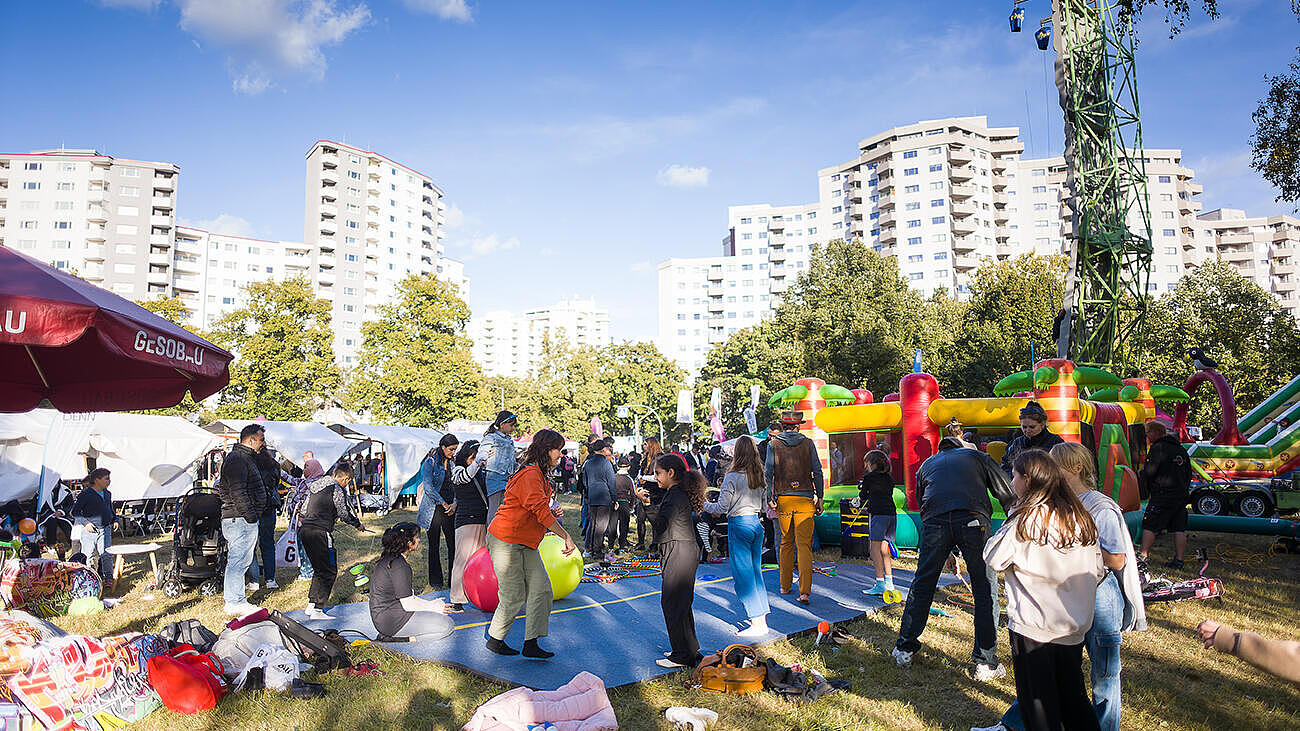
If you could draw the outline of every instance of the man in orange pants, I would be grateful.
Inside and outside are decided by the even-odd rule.
[[[779,420],[781,432],[770,437],[765,469],[769,505],[776,510],[782,536],[779,553],[781,594],[788,594],[791,590],[795,557],[797,552],[799,571],[799,602],[809,604],[813,572],[812,541],[815,527],[814,518],[822,512],[823,472],[815,444],[797,429],[804,421],[799,411],[785,411]]]

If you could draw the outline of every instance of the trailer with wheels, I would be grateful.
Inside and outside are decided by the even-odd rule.
[[[1190,498],[1192,508],[1195,513],[1208,516],[1233,515],[1255,518],[1267,518],[1279,513],[1285,513],[1300,510],[1300,490],[1292,477],[1276,478],[1201,481],[1192,483]]]

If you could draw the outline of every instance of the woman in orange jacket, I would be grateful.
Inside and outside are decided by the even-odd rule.
[[[574,542],[558,521],[560,510],[554,498],[548,477],[561,455],[565,439],[556,431],[543,429],[536,434],[524,457],[524,466],[511,477],[506,487],[503,501],[488,529],[487,544],[497,578],[499,602],[490,625],[486,646],[492,652],[503,655],[520,654],[504,641],[520,608],[526,604],[524,657],[546,659],[555,655],[538,646],[538,639],[547,635],[553,596],[550,580],[537,548],[547,531],[554,533],[564,540],[563,555],[571,555],[575,549]]]

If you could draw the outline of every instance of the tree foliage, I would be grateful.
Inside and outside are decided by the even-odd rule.
[[[392,302],[377,308],[377,318],[363,324],[359,364],[349,376],[344,401],[352,409],[367,412],[374,421],[426,427],[442,425],[453,419],[477,414],[482,398],[482,373],[470,354],[470,342],[465,333],[470,309],[458,295],[455,287],[434,277],[411,275],[399,282]]]
[[[157,315],[202,337],[206,337],[196,329],[186,325],[191,313],[178,298],[161,296],[136,302],[142,307]],[[179,404],[167,408],[143,410],[137,413],[171,416],[178,416],[186,418],[196,415],[202,420],[210,420],[213,415],[210,409],[205,408],[202,404],[195,402],[187,391]]]
[[[1252,116],[1257,129],[1251,139],[1252,153],[1252,167],[1279,190],[1276,200],[1295,204],[1300,203],[1300,47],[1297,56],[1290,64],[1289,71],[1266,78],[1270,88]]]
[[[219,395],[217,415],[232,418],[255,418],[261,416],[276,420],[307,420],[320,405],[333,397],[341,379],[332,351],[331,310],[329,302],[315,296],[305,278],[253,283],[243,289],[244,306],[223,315],[214,325],[210,334],[213,341],[236,355],[230,367],[231,382]]]
[[[1258,404],[1300,372],[1300,336],[1295,319],[1281,307],[1276,298],[1223,262],[1207,262],[1180,280],[1175,289],[1156,300],[1149,312],[1143,369],[1154,381],[1181,386],[1194,372],[1187,350],[1199,346],[1215,361],[1235,393],[1240,414]],[[1212,390],[1203,386],[1194,396],[1189,422],[1217,431],[1221,423],[1218,402]]]
[[[731,435],[747,432],[742,411],[750,404],[750,385],[759,384],[761,394],[756,414],[759,430],[765,428],[775,415],[765,404],[772,394],[807,374],[805,348],[791,333],[784,333],[770,320],[739,331],[709,352],[695,384],[695,432],[708,433],[709,400],[713,388],[721,388],[721,418],[726,434]]]

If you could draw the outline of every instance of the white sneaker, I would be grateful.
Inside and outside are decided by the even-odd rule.
[[[1009,728],[1000,722],[987,727],[971,727],[969,731],[1010,731]]]
[[[1005,666],[999,663],[995,666],[990,666],[979,662],[976,666],[973,672],[974,679],[981,682],[986,682],[1005,677],[1007,673]],[[1002,726],[999,722],[998,727]]]
[[[226,603],[224,606],[224,613],[230,616],[241,617],[251,614],[260,610],[261,608],[246,601],[235,603]]]
[[[762,638],[769,634],[769,629],[765,626],[759,627],[751,626],[743,630],[736,632],[736,637],[744,639],[757,639]]]
[[[266,587],[264,588],[271,589],[278,589],[280,588],[277,582],[273,579],[266,581]]]
[[[912,661],[914,653],[901,650],[902,649],[894,648],[891,655],[899,667],[909,667]]]
[[[303,612],[308,620],[328,620],[332,618],[321,609],[313,605],[309,605]]]
[[[246,585],[246,591],[250,592],[254,592],[260,590],[260,586],[258,582],[250,581]]]

